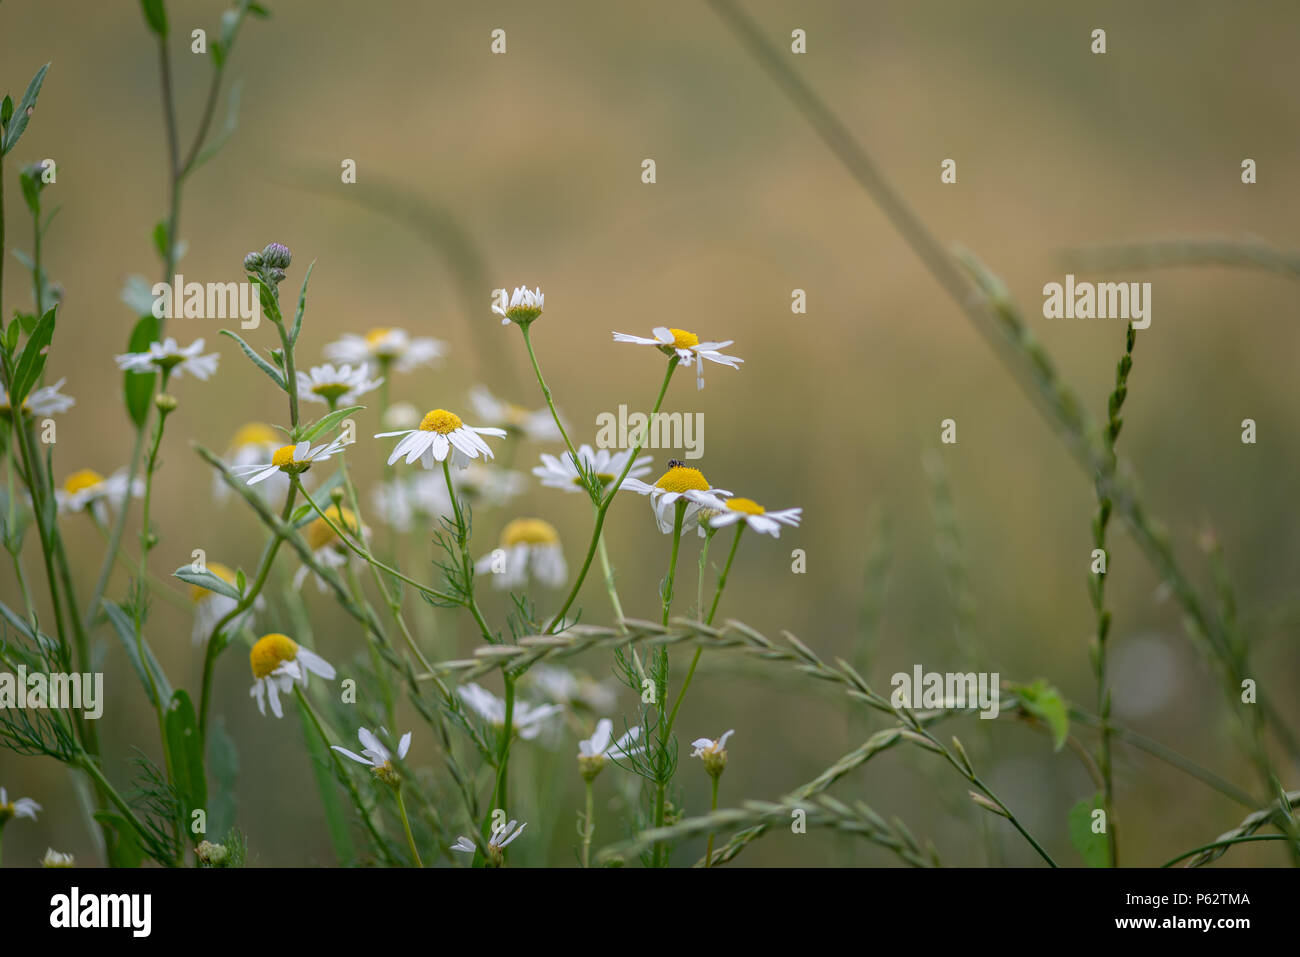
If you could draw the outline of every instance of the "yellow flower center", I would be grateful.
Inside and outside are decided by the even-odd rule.
[[[752,500],[747,498],[734,498],[727,501],[726,505],[728,509],[739,512],[752,515],[761,515],[765,513],[765,508]]]
[[[230,585],[235,586],[237,581],[236,573],[223,564],[211,562],[207,564],[207,570]],[[196,603],[215,593],[199,585],[191,584],[190,593],[192,601]]]
[[[314,551],[333,543],[337,538],[335,531],[324,519],[319,517],[307,526],[306,538],[310,548]],[[335,505],[325,508],[325,514],[334,525],[342,528],[353,535],[357,535],[359,527],[355,514],[349,509]]]
[[[250,651],[250,662],[253,675],[257,679],[261,679],[270,674],[283,663],[292,661],[297,657],[298,646],[291,638],[279,633],[271,633],[258,640]]]
[[[672,347],[682,349],[690,349],[699,345],[699,337],[691,332],[680,329],[670,328],[669,330],[674,336]]]
[[[454,413],[441,409],[436,409],[426,413],[419,426],[419,430],[436,432],[445,435],[455,431],[463,426],[462,420]]]
[[[689,490],[697,490],[702,491],[709,490],[710,486],[700,471],[693,468],[681,465],[673,465],[655,484],[656,488],[666,492],[682,493]]]
[[[248,445],[269,445],[277,441],[277,435],[273,429],[263,423],[248,423],[241,427],[235,434],[232,444],[237,447]]]
[[[369,331],[364,337],[366,342],[372,349],[381,344],[384,339],[388,337],[392,330],[387,327],[378,327]]]
[[[72,474],[66,479],[64,489],[68,494],[75,494],[98,485],[104,481],[104,477],[96,471],[89,469],[82,469]]]
[[[327,400],[335,400],[346,394],[349,390],[350,386],[345,383],[337,382],[330,382],[320,383],[313,386],[311,391],[315,394]]]
[[[287,445],[276,450],[272,457],[272,465],[282,468],[295,464],[294,459],[295,445]]]
[[[501,539],[502,546],[511,546],[519,544],[542,545],[558,544],[559,538],[556,528],[546,521],[536,518],[520,518],[512,521],[502,530]]]

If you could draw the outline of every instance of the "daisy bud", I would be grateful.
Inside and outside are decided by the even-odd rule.
[[[589,756],[581,755],[578,758],[578,763],[580,774],[585,782],[592,782],[605,766],[605,759],[603,754]]]
[[[222,845],[204,840],[196,848],[195,853],[198,860],[203,864],[209,867],[221,867],[226,860],[228,853],[227,849]]]
[[[720,776],[725,769],[727,762],[727,752],[723,750],[711,753],[705,753],[702,758],[706,772],[712,777],[716,778]]]
[[[263,264],[274,269],[285,269],[291,264],[292,254],[288,247],[278,243],[270,243],[261,251],[261,257]]]
[[[330,497],[332,502],[336,509],[340,507],[344,496],[344,490],[339,486],[335,486],[330,492]]]
[[[154,404],[159,410],[165,414],[174,411],[178,405],[178,401],[174,395],[166,393],[158,393],[154,399]]]
[[[256,251],[251,251],[244,257],[243,264],[245,270],[249,272],[254,272],[262,265],[263,261],[262,254]]]

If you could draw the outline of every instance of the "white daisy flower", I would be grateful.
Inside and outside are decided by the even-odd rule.
[[[524,740],[532,740],[538,737],[546,720],[563,712],[563,707],[559,705],[532,706],[526,702],[515,701],[512,717],[512,727]],[[505,702],[476,683],[459,686],[457,692],[472,709],[495,728],[503,728],[505,719]]]
[[[25,417],[61,414],[69,410],[75,403],[75,399],[60,392],[61,388],[67,381],[65,377],[53,385],[35,389],[27,395],[22,404],[22,412]],[[8,391],[0,388],[0,417],[7,420],[12,418],[12,409]]]
[[[732,495],[729,491],[710,487],[700,470],[687,466],[679,460],[670,460],[668,470],[653,486],[639,480],[628,479],[623,487],[639,494],[649,496],[659,529],[664,533],[671,533],[674,525],[676,504],[681,500],[687,503],[683,518],[683,532],[697,526],[702,505],[686,497],[689,492],[710,492],[716,499]]]
[[[417,407],[408,401],[400,401],[392,404],[384,411],[381,420],[382,427],[390,429],[405,429],[417,427],[422,417]]]
[[[453,484],[458,496],[474,505],[502,506],[522,494],[529,487],[526,477],[518,471],[489,467],[476,461],[470,463],[467,467],[453,474]]]
[[[493,829],[487,843],[487,855],[491,863],[499,867],[502,862],[502,850],[521,835],[527,823],[519,824],[516,820],[512,819],[505,824]],[[473,853],[477,848],[473,840],[461,834],[450,848],[455,851]]]
[[[192,643],[201,645],[211,636],[215,627],[226,615],[235,610],[239,603],[236,599],[210,590],[195,584],[190,584],[190,597],[195,606],[195,616],[192,631]],[[259,595],[252,606],[227,624],[228,629],[236,631],[252,622],[254,608],[265,608],[265,600]],[[237,587],[237,574],[222,563],[208,562],[206,566],[207,570],[233,587]]]
[[[656,327],[653,331],[654,339],[613,332],[614,341],[653,346],[670,356],[676,355],[683,366],[689,367],[694,364],[697,370],[697,390],[704,387],[703,369],[703,359],[737,369],[744,360],[736,357],[722,354],[719,350],[732,344],[733,340],[717,342],[701,342],[698,336],[688,331],[665,327]]]
[[[332,504],[323,510],[329,522],[318,515],[306,527],[304,535],[316,561],[320,564],[332,569],[343,569],[352,560],[354,553],[338,536],[331,524],[344,530],[354,538],[359,536],[364,543],[369,537],[369,529],[359,526],[356,515],[348,508]],[[311,567],[303,563],[295,574],[293,581],[294,589],[300,589]],[[322,593],[328,592],[330,587],[326,581],[313,571],[312,573],[318,588]]]
[[[527,670],[527,677],[542,696],[559,704],[580,704],[597,713],[612,711],[617,702],[617,691],[605,683],[597,681],[585,674],[577,674],[564,667],[540,663]]]
[[[433,338],[411,338],[404,330],[397,328],[382,327],[373,329],[364,336],[345,334],[338,340],[327,345],[324,350],[326,357],[332,361],[353,364],[375,361],[382,371],[391,368],[400,373],[410,372],[422,366],[432,366],[445,352],[445,344]]]
[[[567,578],[567,568],[557,529],[546,521],[535,518],[518,518],[507,524],[501,534],[499,548],[479,560],[475,567],[479,574],[493,574],[495,587],[504,590],[526,586],[533,579],[548,587],[561,587]]]
[[[168,336],[164,341],[151,343],[147,352],[118,355],[114,359],[123,371],[142,373],[161,371],[179,380],[186,372],[201,380],[207,380],[217,369],[219,354],[213,353],[203,356],[204,338],[197,339],[189,346],[182,349],[174,338]]]
[[[221,459],[232,472],[243,467],[269,461],[282,444],[284,438],[270,426],[259,422],[249,422],[238,429]],[[265,502],[282,502],[287,492],[291,481],[288,473],[278,472],[259,484],[255,491]],[[232,493],[220,474],[213,474],[214,497],[219,501],[223,501]]]
[[[793,508],[769,511],[751,499],[737,497],[724,500],[709,492],[687,491],[687,498],[701,507],[698,518],[716,529],[730,526],[742,521],[750,528],[758,532],[778,537],[782,525],[798,527],[801,520],[802,508]]]
[[[441,409],[427,412],[417,429],[375,434],[375,438],[403,436],[386,462],[391,465],[404,456],[408,465],[419,459],[426,469],[434,469],[451,454],[451,464],[458,468],[465,468],[471,460],[481,455],[486,459],[494,457],[491,449],[480,436],[485,435],[504,437],[507,432],[498,428],[479,428],[466,425],[457,414]]]
[[[570,452],[566,451],[558,457],[547,454],[540,455],[542,465],[533,468],[532,473],[539,478],[543,486],[571,492],[586,492]],[[578,448],[578,459],[586,472],[594,472],[606,490],[621,475],[632,453],[631,449],[613,453],[607,449],[593,450],[590,445],[584,444]],[[650,473],[652,457],[647,455],[637,458],[620,488],[628,487],[628,481]]]
[[[699,738],[692,742],[692,748],[691,757],[698,757],[702,759],[706,772],[716,779],[725,769],[728,755],[726,749],[727,740],[734,733],[733,729],[723,734],[719,739]]]
[[[289,694],[295,684],[307,687],[309,671],[332,681],[336,674],[334,667],[313,652],[302,647],[284,634],[271,633],[258,640],[250,651],[250,664],[255,681],[249,695],[256,698],[260,713],[265,715],[268,696],[272,713],[278,718],[284,716],[279,694]]]
[[[9,800],[6,789],[0,785],[0,828],[12,818],[27,818],[33,821],[37,820],[37,813],[43,809],[36,801],[30,798],[18,798],[13,801]]]
[[[440,517],[450,516],[454,513],[443,477],[434,472],[422,471],[408,476],[397,476],[372,488],[371,496],[374,512],[387,524],[402,532],[410,531],[417,519],[424,523],[436,522]]]
[[[392,765],[392,755],[374,733],[361,726],[358,731],[358,737],[363,747],[361,756],[341,746],[330,746],[336,751],[358,763],[370,767],[372,775],[390,785],[397,783],[398,777]],[[407,731],[400,739],[397,749],[397,759],[404,759],[409,749],[412,733]],[[386,734],[387,729],[380,728]]]
[[[355,368],[346,364],[335,367],[329,363],[311,368],[309,373],[297,372],[298,394],[306,400],[344,407],[358,404],[359,397],[375,390],[383,383],[383,378],[369,380],[369,365],[363,362]]]
[[[494,397],[485,387],[477,386],[469,392],[469,400],[477,418],[483,421],[495,423],[511,432],[516,432],[534,441],[559,441],[562,436],[548,407],[532,411]]]
[[[71,854],[58,852],[51,848],[47,848],[47,850],[41,861],[42,868],[71,868],[75,866],[75,857]]]
[[[544,305],[544,296],[539,286],[535,291],[522,286],[515,288],[508,302],[504,307],[499,303],[493,303],[492,311],[501,316],[503,326],[514,321],[525,327],[541,315]]]
[[[633,747],[642,729],[638,726],[632,726],[615,742],[612,738],[612,720],[603,717],[597,724],[595,731],[591,738],[579,742],[578,760],[580,771],[586,780],[591,780],[602,770],[606,760],[620,760],[645,751],[644,745]]]
[[[76,513],[89,509],[99,522],[107,521],[109,504],[117,509],[128,495],[142,497],[144,490],[144,481],[138,477],[128,482],[127,469],[121,469],[106,478],[96,471],[89,469],[82,469],[69,475],[62,488],[55,488],[56,503],[60,512],[67,514]]]
[[[232,469],[232,473],[241,477],[251,475],[246,484],[254,485],[264,481],[281,472],[294,475],[307,471],[314,463],[327,460],[334,455],[341,453],[346,446],[342,441],[336,439],[328,443],[312,447],[309,442],[301,442],[296,445],[289,445],[278,448],[272,455],[269,463],[264,460]]]

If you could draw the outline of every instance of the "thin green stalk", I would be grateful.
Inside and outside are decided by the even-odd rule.
[[[585,812],[582,851],[582,866],[587,869],[590,865],[590,849],[594,833],[594,779],[585,778]]]
[[[1162,868],[1168,868],[1181,861],[1196,854],[1222,847],[1229,847],[1236,844],[1255,842],[1280,841],[1291,841],[1287,835],[1244,835],[1210,843],[1183,853],[1161,865]]]
[[[399,810],[408,844],[416,864],[420,868],[424,867],[413,836],[400,784],[394,788]]]
[[[495,643],[495,639],[478,606],[473,593],[475,569],[468,552],[468,543],[469,529],[464,517],[450,474],[450,464],[451,453],[441,462],[447,491],[453,507],[457,528],[457,541],[465,586],[466,596],[463,603],[475,620],[484,639],[491,643]]]
[[[720,775],[711,775],[711,797],[710,812],[716,812],[718,807],[718,795]],[[712,864],[714,840],[714,832],[710,831],[707,839],[706,856],[706,868],[711,868]]]
[[[569,438],[556,409],[551,391],[547,385],[543,376],[531,342],[530,329],[528,324],[519,324],[532,367],[549,409],[575,465],[581,465],[575,447]]]
[[[614,614],[615,623],[621,623],[624,617],[623,609],[617,589],[613,568],[608,555],[603,532],[597,543],[598,553],[601,561],[606,587]]]
[[[685,499],[680,499],[675,503],[670,558],[662,595],[662,624],[666,626],[668,622],[673,595],[675,574],[681,539],[685,511],[687,504]]]

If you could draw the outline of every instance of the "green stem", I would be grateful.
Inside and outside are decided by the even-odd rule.
[[[582,866],[587,869],[590,865],[589,858],[590,848],[594,833],[594,800],[593,779],[585,779],[585,805],[586,809],[585,814],[582,853]]]
[[[623,624],[624,614],[617,588],[613,568],[609,558],[605,542],[605,537],[602,533],[597,543],[598,552],[601,562],[607,591],[613,610],[616,624],[621,628],[626,628]]]
[[[667,626],[673,596],[675,573],[679,551],[685,512],[687,505],[686,499],[679,499],[674,505],[674,518],[669,566],[666,575],[662,597],[662,624]]]
[[[1168,868],[1183,860],[1208,850],[1243,843],[1273,841],[1288,841],[1292,839],[1285,835],[1244,835],[1211,843],[1195,848],[1176,857],[1161,865],[1162,868]]]
[[[556,409],[551,392],[544,379],[532,345],[529,325],[521,324],[520,327],[532,367],[553,418],[576,467],[582,467],[573,443],[570,440]]]
[[[711,799],[710,812],[716,812],[718,805],[718,795],[720,775],[711,775]],[[714,837],[714,833],[710,831],[707,842],[706,855],[706,868],[711,868],[712,864]]]
[[[465,586],[465,599],[462,603],[467,607],[477,624],[484,639],[490,643],[495,643],[495,639],[478,606],[473,593],[475,572],[473,562],[468,551],[469,528],[465,521],[459,501],[453,485],[450,470],[451,452],[443,461],[442,466],[447,491],[453,507],[457,529],[457,541]]]
[[[424,867],[414,840],[400,784],[394,789],[400,814],[409,846],[417,867],[422,868]]]

